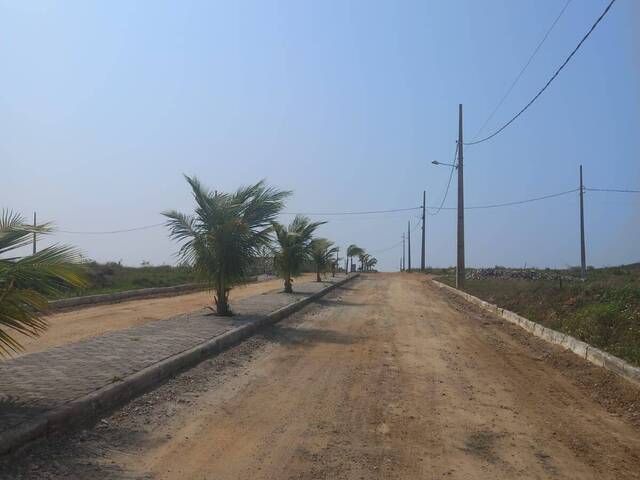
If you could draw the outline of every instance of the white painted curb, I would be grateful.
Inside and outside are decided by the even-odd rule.
[[[515,313],[482,300],[474,296],[438,281],[432,280],[434,284],[453,293],[509,322],[517,325],[536,336],[549,342],[560,346],[569,350],[592,363],[613,372],[635,384],[640,386],[640,368],[634,366],[621,359],[566,334],[551,329],[522,317]]]

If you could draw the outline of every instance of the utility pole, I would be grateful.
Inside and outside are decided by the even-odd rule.
[[[457,219],[457,259],[456,282],[456,288],[460,289],[464,286],[465,274],[465,256],[464,233],[464,193],[463,170],[463,109],[462,104],[459,104],[459,126],[458,149],[457,169],[458,171],[458,196]]]
[[[403,232],[402,237],[403,252],[402,255],[402,269],[404,272],[405,266],[405,235]]]
[[[425,271],[425,254],[426,256],[425,247],[425,240],[426,218],[426,191],[423,191],[422,217],[422,234],[421,257],[421,271]]]
[[[410,273],[411,269],[411,238],[410,221],[408,221],[408,231],[407,235],[408,241],[408,270]]]
[[[583,176],[582,165],[580,165],[580,223],[581,245],[581,277],[583,280],[586,279],[586,259],[585,242],[584,219],[584,195]]]
[[[35,256],[36,252],[36,234],[35,230],[37,225],[36,218],[36,212],[34,212],[33,215],[33,225],[34,229],[33,236],[33,253]]]

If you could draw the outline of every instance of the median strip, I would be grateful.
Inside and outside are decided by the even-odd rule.
[[[27,355],[0,363],[0,402],[3,407],[0,411],[0,454],[7,454],[51,433],[72,429],[95,419],[154,387],[180,371],[191,367],[205,359],[251,336],[262,327],[276,323],[358,275],[343,276],[319,283],[313,282],[299,284],[293,294],[274,292],[241,299],[232,306],[237,315],[233,317],[218,317],[205,310],[106,334],[79,342]]]

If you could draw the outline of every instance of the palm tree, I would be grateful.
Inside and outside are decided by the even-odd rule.
[[[284,289],[285,293],[292,293],[292,277],[300,274],[304,263],[310,260],[311,244],[313,234],[318,227],[327,222],[311,222],[309,218],[297,214],[293,221],[287,226],[282,225],[273,221],[273,228],[276,234],[277,248],[274,259],[276,268],[279,273],[284,279]]]
[[[284,200],[291,192],[278,190],[267,186],[264,180],[252,185],[240,188],[233,193],[212,192],[203,186],[197,178],[184,176],[191,187],[196,206],[194,215],[186,215],[174,210],[162,213],[168,218],[167,225],[170,229],[170,237],[182,243],[178,254],[182,261],[193,266],[197,276],[215,290],[214,300],[217,314],[227,316],[232,315],[228,300],[230,289],[245,279],[253,262],[263,247],[269,245],[272,228],[271,223],[284,206]]]
[[[366,267],[367,271],[371,271],[378,261],[377,260],[375,257],[371,257],[367,259],[366,263]]]
[[[369,254],[365,253],[365,252],[363,249],[359,255],[358,255],[360,263],[360,269],[361,271],[365,271],[365,267],[368,257],[369,259]]]
[[[352,271],[353,265],[353,257],[358,256],[363,253],[364,253],[364,250],[356,245],[355,244],[351,244],[347,249],[347,256],[350,260],[351,268],[348,269]]]
[[[317,238],[312,240],[310,245],[311,257],[313,263],[316,269],[317,282],[321,281],[320,274],[327,271],[332,266],[334,261],[333,256],[337,251],[337,247],[334,246],[334,243],[324,238]]]
[[[3,209],[0,215],[0,257],[0,295],[0,356],[23,350],[19,342],[15,340],[10,332],[15,332],[28,336],[38,336],[47,328],[48,324],[43,315],[48,308],[48,297],[57,296],[66,290],[87,286],[79,264],[82,256],[72,247],[61,245],[50,246],[30,255],[19,256],[17,250],[30,244],[35,234],[36,237],[52,232],[51,224],[35,226],[26,225],[22,216]]]

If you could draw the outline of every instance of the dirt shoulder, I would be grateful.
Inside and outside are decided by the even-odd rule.
[[[639,391],[609,373],[591,365],[437,290],[417,274],[367,275],[250,340],[198,366],[128,405],[93,428],[63,439],[59,437],[0,467],[0,472],[15,478],[128,478],[169,479],[198,478],[233,479],[405,479],[409,478],[450,479],[640,479],[640,427],[637,414],[640,403]]]
[[[35,352],[97,336],[110,331],[120,330],[154,321],[165,319],[178,314],[187,313],[201,309],[213,303],[212,293],[207,291],[172,296],[132,300],[114,304],[100,305],[52,314],[47,317],[50,327],[44,334],[36,338],[21,336],[17,339],[26,349],[18,356]],[[231,301],[271,291],[282,287],[282,279],[272,279],[267,281],[245,284],[232,289],[230,295]],[[304,274],[297,281],[313,281],[315,274]]]

